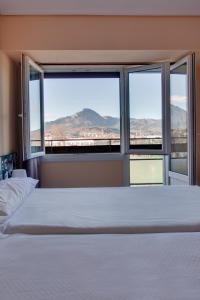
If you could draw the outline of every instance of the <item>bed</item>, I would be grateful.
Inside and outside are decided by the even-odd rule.
[[[90,188],[68,189],[35,189],[11,217],[6,220],[2,227],[2,232],[9,234],[15,233],[38,234],[100,234],[110,233],[114,234],[121,233],[145,233],[168,232],[191,232],[200,231],[200,188],[195,186],[191,187],[176,186],[161,186],[163,187],[111,188]]]
[[[200,232],[200,187],[194,186],[177,186],[137,187],[133,188],[129,187],[113,188],[85,188],[47,189],[35,188],[35,180],[30,178],[17,178],[5,179],[11,175],[14,164],[14,156],[8,155],[1,158],[1,164],[0,173],[3,180],[0,181],[0,211],[1,213],[2,195],[7,190],[9,194],[4,202],[10,201],[10,198],[14,198],[14,210],[8,213],[6,218],[1,221],[2,216],[0,216],[0,231],[5,234],[23,233],[28,234],[117,234],[149,233],[170,232]]]
[[[199,300],[200,290],[200,233],[164,233],[166,234],[106,235],[45,235],[41,236],[31,235],[4,235],[0,239],[0,279],[1,299],[6,300],[36,300],[66,300],[150,300]]]

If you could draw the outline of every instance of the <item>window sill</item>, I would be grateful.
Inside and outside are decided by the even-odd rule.
[[[124,155],[120,153],[82,153],[78,154],[46,154],[46,155],[42,157],[42,162],[68,162],[89,161],[105,161],[122,160],[124,159]]]

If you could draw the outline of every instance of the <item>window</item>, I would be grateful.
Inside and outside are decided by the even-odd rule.
[[[195,148],[196,150],[195,141],[195,106],[194,108],[195,103],[194,68],[194,55],[190,55],[174,63],[170,69],[170,105],[171,119],[170,130],[171,140],[170,138],[171,146],[171,150],[169,162],[169,178],[170,184],[183,184],[181,185],[195,184]]]
[[[151,66],[133,68],[127,71],[128,89],[128,110],[129,114],[128,123],[128,135],[127,142],[129,157],[129,181],[131,186],[146,185],[161,185],[166,182],[165,175],[165,162],[166,144],[164,140],[167,123],[166,120],[165,102],[166,104],[165,85],[166,87],[165,65],[153,65]]]
[[[170,87],[171,95],[170,99],[171,117],[171,153],[171,172],[177,172],[184,175],[188,175],[188,159],[187,154],[188,156],[187,150],[188,126],[187,122],[188,106],[187,78],[187,65],[188,64],[184,63],[171,71],[170,79],[171,83],[171,89]]]
[[[130,155],[130,185],[160,185],[164,184],[164,157],[161,155]]]
[[[120,72],[74,72],[72,73],[46,73],[44,83],[45,128],[45,139],[46,153],[55,153],[106,152],[120,152]]]
[[[92,159],[122,159],[127,170],[124,180],[128,185],[128,177],[130,178],[129,185],[158,185],[172,182],[171,178],[179,179],[183,182],[193,183],[195,170],[194,165],[194,145],[195,139],[193,119],[194,115],[193,98],[193,56],[191,55],[172,65],[165,63],[137,67],[123,66],[91,66],[75,67],[66,66],[56,67],[51,66],[45,67],[46,72],[29,58],[23,57],[24,69],[23,76],[24,80],[23,123],[23,132],[24,160],[45,154],[80,153],[118,153],[114,155],[92,156]],[[53,156],[57,159],[63,160],[63,156]],[[78,156],[84,160],[86,155]],[[54,159],[52,155],[46,159]],[[68,156],[69,161],[73,156]],[[76,155],[73,159],[77,159]]]
[[[36,69],[32,66],[30,66],[30,70],[29,91],[29,95],[30,115],[30,131],[31,149],[31,153],[36,153],[42,151],[42,136],[41,115],[40,94],[40,85],[41,73]]]
[[[23,93],[23,121],[22,126],[23,134],[22,132],[23,144],[23,159],[26,160],[38,156],[44,155],[44,135],[43,102],[43,71],[33,60],[26,56],[24,56],[22,61],[24,73],[23,74],[23,82],[24,86]]]
[[[129,73],[129,117],[129,149],[153,149],[162,150],[162,122],[163,118],[162,111],[162,72],[161,68],[137,70]]]

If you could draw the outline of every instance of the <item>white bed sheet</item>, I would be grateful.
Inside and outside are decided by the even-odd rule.
[[[172,233],[170,234],[126,235],[58,235],[54,236],[14,235],[5,236],[0,239],[0,296],[2,300],[74,300],[200,300],[200,233]]]
[[[126,188],[97,188],[63,189],[36,189],[16,212],[15,214],[4,223],[2,231],[6,233],[54,234],[75,233],[83,233],[87,234],[94,233],[143,233],[166,232],[200,231],[200,187],[166,187],[148,187]]]

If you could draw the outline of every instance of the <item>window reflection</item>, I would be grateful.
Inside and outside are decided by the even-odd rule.
[[[188,133],[188,129],[187,131],[188,126],[187,122],[188,114],[188,107],[187,109],[188,101],[188,94],[187,89],[188,91],[187,80],[187,65],[186,63],[182,65],[171,71],[170,80],[170,97],[171,119],[171,171],[185,175],[188,175],[188,155],[187,151],[188,147],[187,143]]]
[[[31,149],[31,153],[34,153],[42,151],[42,140],[41,121],[41,97],[40,84],[41,76],[40,72],[35,69],[31,66],[30,67],[29,90],[30,120],[30,133]]]

